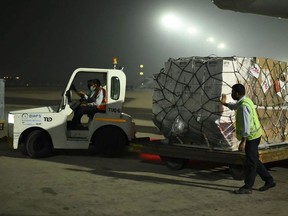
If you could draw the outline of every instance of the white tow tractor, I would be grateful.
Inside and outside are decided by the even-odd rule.
[[[50,106],[8,112],[8,138],[12,139],[13,149],[20,149],[22,153],[34,158],[50,156],[54,149],[87,149],[92,145],[97,153],[104,156],[120,156],[127,148],[131,139],[135,138],[135,124],[130,116],[122,112],[122,106],[125,98],[126,84],[126,78],[125,73],[114,66],[114,69],[103,69],[81,68],[76,69],[72,74],[67,85],[62,94],[62,99],[60,105],[55,107]],[[72,90],[71,86],[75,86],[78,90],[87,88],[87,80],[96,78],[100,80],[103,86],[106,90],[107,104],[105,113],[97,113],[93,116],[87,117],[86,115],[82,117],[82,123],[87,129],[76,130],[69,128],[73,114],[73,108],[79,100],[79,96]]]

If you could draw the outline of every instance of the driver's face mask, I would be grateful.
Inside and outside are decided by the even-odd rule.
[[[90,91],[95,91],[96,87],[93,85],[91,86],[90,87]]]
[[[92,85],[94,84],[89,83],[87,86],[87,87],[90,91]]]

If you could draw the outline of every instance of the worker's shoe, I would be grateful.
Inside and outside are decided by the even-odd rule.
[[[276,186],[276,183],[274,182],[270,183],[265,183],[264,186],[260,187],[259,190],[260,191],[265,191]]]
[[[233,194],[251,194],[252,193],[252,189],[249,189],[244,186],[240,188],[237,190],[232,191],[235,193]]]

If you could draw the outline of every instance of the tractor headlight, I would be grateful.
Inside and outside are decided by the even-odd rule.
[[[9,113],[8,116],[8,124],[14,124],[14,115]]]

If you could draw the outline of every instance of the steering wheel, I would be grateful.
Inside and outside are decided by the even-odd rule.
[[[71,89],[66,92],[66,96],[68,100],[68,103],[70,107],[73,111],[80,105],[80,101],[78,100],[73,100],[72,97],[72,93]]]

